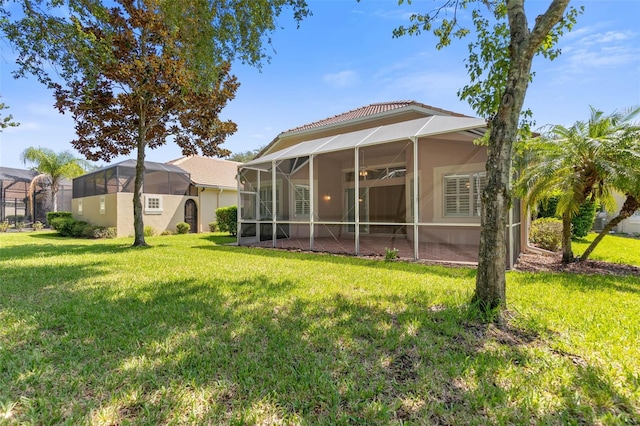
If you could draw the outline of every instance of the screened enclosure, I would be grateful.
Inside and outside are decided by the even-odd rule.
[[[481,194],[486,182],[486,148],[472,142],[485,133],[485,121],[466,117],[432,116],[423,118],[306,141],[256,159],[241,166],[238,173],[239,197],[238,244],[246,245],[306,250],[369,256],[384,256],[388,250],[396,250],[399,257],[437,261],[471,263],[477,262],[480,231],[480,210]],[[507,252],[510,265],[519,255],[520,227],[519,209],[511,212]]]
[[[46,223],[46,213],[53,210],[51,193],[48,179],[37,179],[32,195],[29,189],[33,180],[40,174],[36,171],[3,167],[0,167],[0,221],[6,220],[10,223],[23,222],[31,223],[37,221]],[[57,194],[58,211],[69,211],[71,207],[71,182],[63,178],[60,184]]]
[[[73,180],[73,198],[78,198],[115,193],[133,193],[135,178],[135,160],[126,160],[121,162],[84,175]],[[179,167],[168,164],[145,162],[144,183],[143,192],[153,194],[192,195],[197,195],[196,190],[190,184],[189,174]]]

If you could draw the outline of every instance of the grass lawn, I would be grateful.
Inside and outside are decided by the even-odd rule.
[[[482,326],[465,305],[474,289],[474,269],[430,267],[416,264],[223,246],[230,239],[219,234],[181,235],[146,238],[152,248],[130,248],[131,238],[97,241],[60,238],[51,232],[0,234],[0,424],[488,424],[638,424],[640,420],[640,277],[508,273],[509,327]],[[625,252],[632,263],[639,264],[640,250],[627,248],[638,241],[607,237],[593,256],[608,255],[604,246],[617,246],[613,253]]]

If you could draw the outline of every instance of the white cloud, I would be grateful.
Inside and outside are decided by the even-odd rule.
[[[629,30],[623,31],[606,31],[601,25],[584,28],[568,34],[573,35],[567,45],[562,48],[563,53],[560,60],[564,65],[562,70],[565,74],[576,75],[583,75],[593,70],[599,70],[636,64],[640,64],[640,49],[638,45],[638,33]]]
[[[33,122],[22,122],[18,121],[19,122],[19,126],[13,127],[9,127],[5,129],[2,130],[3,133],[19,133],[32,130],[37,130],[41,128],[42,127],[39,123]],[[14,121],[16,121],[14,117]]]
[[[359,79],[358,73],[352,70],[346,70],[335,73],[325,74],[322,78],[323,82],[334,88],[345,88],[353,85],[357,83]]]
[[[25,106],[26,111],[31,114],[51,118],[62,118],[64,115],[59,112],[53,105],[53,99],[51,103],[31,103]]]

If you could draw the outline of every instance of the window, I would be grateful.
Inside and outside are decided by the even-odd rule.
[[[309,185],[294,184],[294,195],[295,215],[299,217],[302,216],[309,216],[310,212],[310,194]]]
[[[481,173],[461,174],[454,174],[444,175],[443,180],[444,206],[444,216],[449,217],[479,217],[481,212],[481,195],[486,183],[486,172]]]
[[[260,220],[272,220],[272,205],[273,200],[272,195],[272,186],[270,185],[268,186],[262,186],[259,191],[260,203]],[[276,187],[276,216],[280,216],[282,208],[281,203],[281,183],[280,181]]]
[[[106,201],[105,196],[100,196],[100,214],[105,214],[106,212]]]
[[[145,195],[145,214],[162,214],[162,198],[156,195]]]

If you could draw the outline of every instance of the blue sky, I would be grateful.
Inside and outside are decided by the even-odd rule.
[[[224,147],[236,153],[265,146],[282,131],[376,102],[399,100],[412,100],[474,116],[469,106],[457,98],[456,92],[469,81],[463,63],[467,53],[467,41],[458,42],[440,51],[436,50],[434,39],[426,34],[416,37],[391,38],[392,29],[407,22],[411,12],[424,11],[434,4],[429,0],[414,0],[411,5],[398,6],[395,0],[308,0],[313,14],[298,27],[288,13],[278,20],[283,28],[275,33],[270,49],[271,62],[264,64],[262,71],[237,63],[232,70],[241,83],[236,97],[223,112],[223,118],[235,120],[239,131],[225,142]],[[528,91],[526,106],[532,109],[538,126],[549,124],[569,124],[588,117],[590,105],[607,112],[640,105],[640,0],[586,0],[571,2],[586,8],[573,31],[563,37],[560,44],[563,54],[553,62],[538,57],[534,62],[535,78]],[[72,150],[70,142],[74,137],[73,120],[67,115],[61,115],[53,107],[53,95],[34,79],[13,80],[12,75],[14,54],[5,42],[0,42],[0,94],[10,113],[22,125],[0,132],[0,166],[23,168],[19,153],[30,146],[44,146],[58,151]],[[165,162],[182,156],[177,146],[170,144],[147,152],[147,160]],[[549,0],[529,0],[526,5],[533,13],[548,5]]]

